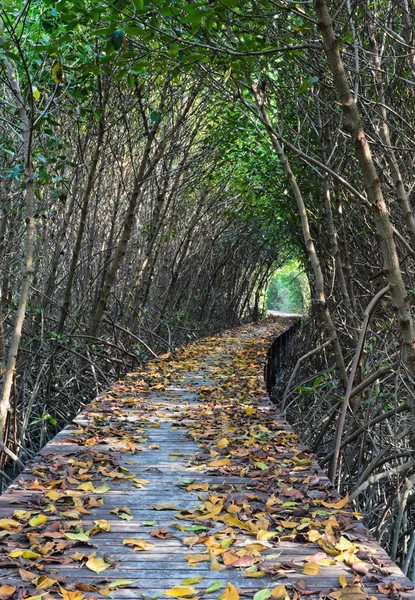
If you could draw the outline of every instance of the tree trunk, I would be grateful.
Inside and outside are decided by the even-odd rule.
[[[323,39],[324,48],[337,92],[343,111],[345,128],[351,135],[353,139],[356,153],[363,177],[367,196],[373,208],[373,216],[379,241],[379,245],[392,300],[398,322],[401,340],[403,362],[411,374],[415,374],[415,330],[410,308],[408,296],[402,276],[388,211],[383,195],[379,178],[372,157],[359,112],[350,89],[339,50],[339,42],[335,34],[332,21],[325,0],[314,0],[315,7],[319,22],[319,26]],[[411,401],[413,440],[415,442],[415,401]]]
[[[87,183],[83,197],[79,226],[74,247],[64,295],[60,318],[57,330],[58,335],[62,333],[65,321],[69,311],[71,297],[73,284],[77,267],[78,259],[83,239],[88,211],[89,203],[93,188],[98,164],[100,158],[105,131],[105,109],[107,98],[107,91],[101,101],[101,110],[97,140],[88,175]]]
[[[10,60],[6,58],[7,77],[17,103],[17,108],[20,118],[24,152],[24,179],[26,206],[26,215],[25,219],[26,227],[24,269],[16,317],[10,343],[0,402],[0,447],[8,442],[4,437],[7,418],[10,408],[10,399],[23,325],[32,277],[35,224],[34,223],[34,188],[32,158],[32,128],[20,89],[13,65]]]

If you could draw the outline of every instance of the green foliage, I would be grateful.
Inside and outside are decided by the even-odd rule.
[[[292,260],[276,271],[276,272],[270,283],[267,294],[267,309],[290,313],[302,313],[306,312],[310,304],[310,290],[306,274],[300,264],[297,260]]]

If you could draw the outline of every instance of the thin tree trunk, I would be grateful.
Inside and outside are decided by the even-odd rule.
[[[28,113],[25,106],[13,65],[10,59],[6,58],[7,77],[17,103],[17,108],[20,118],[24,152],[24,177],[26,208],[26,215],[25,220],[26,226],[25,249],[24,267],[18,307],[13,331],[10,343],[0,402],[0,447],[8,442],[4,437],[7,418],[10,408],[10,399],[19,348],[33,270],[33,256],[35,227],[34,218],[34,188],[32,158],[32,129]]]
[[[401,340],[402,358],[404,364],[411,374],[415,374],[415,330],[410,308],[408,296],[402,276],[388,211],[383,195],[378,174],[374,165],[370,148],[363,127],[362,121],[348,82],[339,50],[338,40],[335,34],[332,21],[325,0],[314,0],[315,7],[319,22],[319,26],[323,39],[323,44],[330,68],[332,72],[336,89],[343,111],[345,128],[352,136],[354,142],[356,154],[362,172],[367,196],[373,208],[373,214],[386,276],[389,284],[392,301],[398,321]],[[412,418],[412,441],[415,442],[415,401],[410,399]]]
[[[65,321],[69,311],[73,284],[75,277],[79,255],[86,225],[89,203],[93,188],[98,164],[101,154],[105,131],[105,109],[108,96],[108,90],[101,99],[101,110],[97,140],[94,152],[89,170],[87,184],[84,192],[80,217],[80,221],[75,243],[72,254],[71,262],[67,280],[57,333],[61,334],[63,330]]]
[[[387,111],[385,104],[385,93],[381,68],[381,63],[376,40],[373,29],[369,24],[369,37],[374,75],[378,98],[378,111],[380,119],[379,133],[385,148],[385,153],[391,172],[395,190],[398,201],[405,223],[412,247],[415,251],[415,219],[403,181],[399,166],[398,161],[391,142]]]

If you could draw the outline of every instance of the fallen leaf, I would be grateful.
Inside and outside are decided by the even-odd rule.
[[[0,585],[0,596],[9,597],[7,596],[12,596],[16,590],[16,587],[14,586],[9,585],[5,584],[6,585]]]
[[[267,588],[265,588],[255,593],[253,600],[267,600],[271,595],[271,591]]]
[[[192,585],[196,583],[200,583],[202,581],[203,577],[204,576],[194,576],[196,577],[191,577],[183,580],[181,583],[181,585]]]
[[[349,500],[349,497],[347,493],[346,496],[342,499],[334,503],[328,503],[324,501],[321,501],[321,504],[326,507],[329,508],[337,509],[341,509],[345,507]]]
[[[315,562],[308,562],[304,564],[303,573],[304,574],[313,576],[318,574],[319,572],[319,565]]]
[[[42,514],[38,514],[38,515],[34,517],[29,521],[29,525],[32,527],[36,527],[44,524],[45,522],[46,524],[47,519],[46,515]]]
[[[111,564],[107,562],[102,558],[98,558],[94,556],[90,556],[85,564],[86,567],[90,570],[98,574],[104,571],[109,568]]]
[[[206,594],[215,592],[221,588],[221,582],[219,581],[215,581],[210,587],[206,589],[204,593]]]
[[[227,583],[226,587],[223,593],[219,597],[220,600],[239,600],[239,595],[236,589],[231,582]]]
[[[63,600],[82,600],[86,597],[85,596],[82,592],[83,591],[76,590],[78,591],[73,591],[65,590],[65,589],[61,587],[60,590],[60,595],[62,596]]]
[[[135,552],[136,551],[147,551],[151,550],[156,546],[153,544],[148,544],[145,540],[139,539],[124,539],[123,541],[123,545],[125,545],[129,546],[129,545],[133,546]]]
[[[64,533],[64,536],[69,539],[78,541],[85,542],[89,541],[89,534],[88,534],[84,532],[75,533],[67,532],[69,533]]]
[[[208,467],[220,467],[227,466],[231,464],[231,462],[229,458],[218,458],[220,459],[216,459],[207,464]]]
[[[166,591],[165,594],[166,596],[178,598],[195,596],[197,592],[196,592],[195,588],[191,586],[182,585],[180,586],[176,586]]]

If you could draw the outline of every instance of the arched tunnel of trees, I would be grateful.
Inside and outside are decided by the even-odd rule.
[[[0,474],[3,487],[36,452],[96,394],[139,364],[205,335],[265,316],[266,308],[305,313],[300,331],[291,338],[273,393],[277,404],[321,458],[337,488],[349,494],[379,540],[415,580],[415,490],[415,328],[413,315],[415,282],[414,150],[415,146],[415,7],[412,0],[385,1],[187,0],[4,0],[0,8],[0,353],[2,374],[0,406]]]

